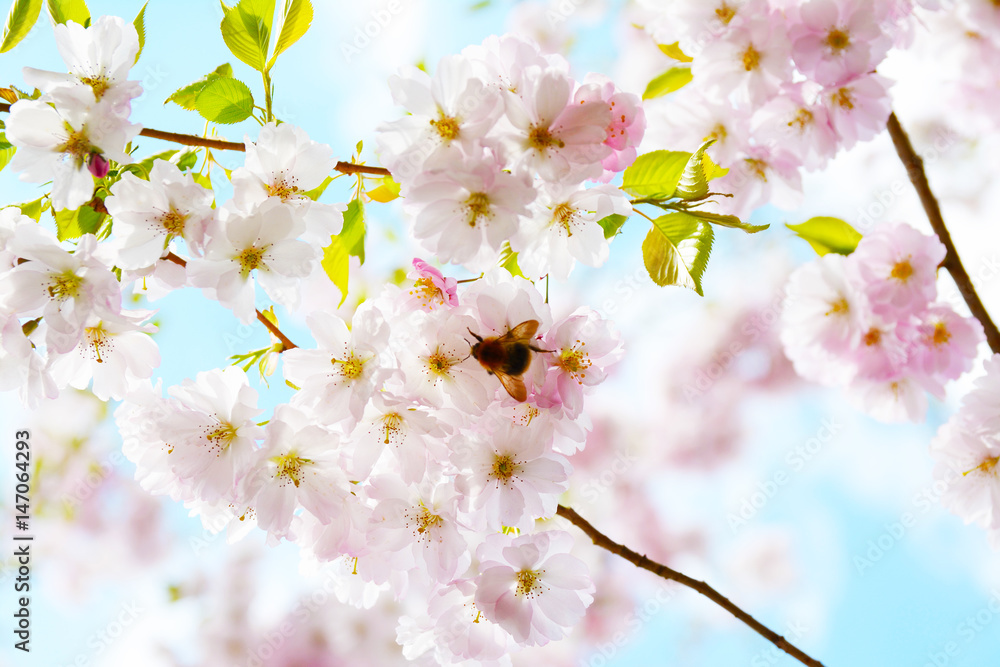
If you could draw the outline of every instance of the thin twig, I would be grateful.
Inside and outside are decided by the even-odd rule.
[[[930,187],[923,165],[923,160],[915,151],[907,134],[902,127],[896,115],[891,113],[887,125],[888,131],[898,155],[907,171],[908,175],[916,190],[932,228],[946,249],[946,255],[942,265],[952,276],[971,312],[983,326],[987,341],[994,354],[1000,353],[1000,332],[990,316],[976,291],[972,281],[962,263],[943,219],[939,204]]]
[[[189,146],[206,147],[218,150],[229,150],[245,152],[245,144],[218,139],[214,139],[193,135],[163,131],[150,128],[145,128],[140,131],[140,135]],[[361,174],[385,177],[392,175],[388,169],[339,161],[334,168],[337,172],[345,174]],[[0,104],[0,112],[10,112],[10,104]]]
[[[282,348],[279,352],[295,348],[297,347],[284,333],[259,310],[255,310],[257,319],[281,342]],[[187,262],[182,258],[171,252],[164,258],[181,266],[186,266]]]
[[[822,663],[812,658],[793,645],[783,637],[762,624],[707,584],[653,561],[622,545],[611,540],[571,508],[560,505],[556,513],[577,526],[598,546],[624,559],[638,567],[651,572],[662,578],[679,583],[703,595],[728,611],[773,644],[803,664],[812,667],[823,667]]]

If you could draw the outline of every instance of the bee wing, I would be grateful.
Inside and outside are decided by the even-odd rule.
[[[524,402],[527,397],[527,393],[525,385],[522,378],[509,375],[498,370],[495,370],[494,373],[510,396],[520,402]]]
[[[538,330],[539,324],[538,320],[527,320],[517,325],[501,338],[505,340],[523,340],[533,338]]]

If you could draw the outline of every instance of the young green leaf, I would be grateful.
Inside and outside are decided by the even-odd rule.
[[[374,189],[367,191],[367,195],[373,200],[382,203],[386,203],[399,197],[400,193],[400,188],[399,184],[395,182],[391,176],[387,176],[382,179],[382,184]]]
[[[0,170],[3,170],[11,160],[16,152],[16,148],[6,140],[4,133],[0,132]]]
[[[169,160],[180,151],[172,149],[153,155],[149,156],[136,163],[126,166],[135,168],[137,166],[142,173],[136,175],[147,181],[154,162],[157,160]],[[134,169],[131,170],[135,173]]]
[[[37,222],[40,220],[42,212],[48,209],[49,204],[47,199],[43,196],[38,199],[28,202],[12,205],[20,208],[21,214],[33,219]]]
[[[286,50],[306,33],[310,26],[313,19],[313,9],[309,0],[286,0],[282,14],[282,21],[278,39],[276,43],[274,52],[267,65],[268,71],[273,66],[278,56]]]
[[[624,171],[622,189],[636,197],[667,199],[673,196],[686,164],[692,154],[685,152],[658,150],[637,157],[634,163]]]
[[[681,66],[672,68],[651,80],[647,86],[642,96],[642,100],[654,99],[678,90],[688,84],[693,79],[690,67]]]
[[[710,256],[713,240],[712,227],[684,213],[672,213],[657,218],[642,245],[644,263],[651,278],[658,286],[675,285],[690,288],[703,297],[702,278]]]
[[[179,89],[172,94],[164,103],[174,102],[183,108],[192,111],[196,110],[195,102],[198,94],[210,83],[220,78],[231,78],[234,73],[230,64],[226,63],[218,67],[198,80]]]
[[[625,216],[617,214],[612,214],[598,221],[604,231],[604,235],[606,239],[610,239],[617,235],[628,218]]]
[[[341,292],[342,298],[338,307],[343,304],[346,299],[348,291],[349,266],[350,256],[358,256],[364,264],[364,237],[365,233],[363,207],[360,201],[355,199],[350,202],[344,216],[344,225],[340,234],[332,237],[330,245],[323,249],[322,267],[328,276]]]
[[[679,47],[679,42],[675,42],[668,45],[659,44],[658,47],[664,54],[673,59],[685,63],[689,63],[693,61],[693,59],[685,54]]]
[[[144,17],[148,2],[147,0],[134,20],[133,23],[137,33],[139,45],[139,49],[134,62],[138,62],[140,56],[144,47],[145,41],[145,21]]]
[[[15,0],[11,7],[4,27],[2,41],[0,45],[0,53],[7,52],[16,46],[30,31],[36,22],[41,10],[42,0]]]
[[[84,0],[47,0],[46,4],[49,15],[54,24],[63,24],[69,21],[73,21],[85,27],[89,26],[91,16],[88,8]]]
[[[276,0],[243,0],[226,12],[220,27],[224,41],[232,53],[242,61],[257,70],[263,72],[267,69],[267,59]]]
[[[96,233],[100,226],[105,214],[99,213],[89,206],[85,205],[75,210],[65,209],[53,213],[57,229],[57,236],[60,241],[75,239],[87,233]]]
[[[320,185],[313,189],[302,193],[305,196],[315,201],[319,199],[325,191],[334,178],[328,175]]]
[[[740,229],[747,233],[756,233],[768,229],[770,225],[754,225],[741,221],[737,216],[729,215],[722,215],[695,209],[691,209],[685,212],[692,216],[719,226],[724,227]]]
[[[211,122],[222,124],[231,124],[243,121],[252,115],[254,104],[253,98],[249,88],[239,80],[232,78],[220,78],[208,84],[197,96],[195,105],[198,113]]]
[[[685,165],[684,170],[677,186],[674,196],[687,200],[697,200],[705,198],[709,192],[708,183],[711,179],[727,174],[728,170],[717,167],[705,151],[714,141],[714,139],[708,139],[691,156]]]
[[[862,235],[846,222],[840,219],[832,217],[814,217],[800,224],[786,226],[809,243],[812,248],[821,256],[832,252],[837,254],[848,255],[855,250]]]
[[[508,271],[513,276],[520,277],[524,277],[523,273],[520,269],[517,261],[518,257],[518,253],[513,251],[508,242],[504,240],[501,250],[500,256],[497,264]]]

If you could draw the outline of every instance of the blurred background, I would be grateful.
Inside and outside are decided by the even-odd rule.
[[[568,284],[552,285],[550,299],[556,314],[587,304],[615,322],[625,341],[626,358],[587,403],[594,428],[586,449],[575,457],[569,503],[607,535],[711,585],[828,666],[980,667],[1000,660],[1000,566],[983,533],[940,508],[927,444],[972,381],[963,377],[920,425],[882,425],[854,410],[839,391],[811,386],[796,378],[776,339],[784,284],[790,270],[815,255],[783,226],[817,215],[837,215],[863,231],[898,219],[930,231],[886,134],[840,155],[823,173],[805,174],[803,206],[797,210],[758,209],[751,221],[773,227],[755,236],[720,232],[701,298],[689,290],[653,286],[643,268],[640,247],[646,227],[633,218],[612,245],[611,261],[599,270],[578,265]],[[268,546],[258,531],[234,545],[170,500],[140,490],[110,418],[115,406],[71,391],[31,411],[11,395],[2,395],[3,461],[0,488],[4,636],[0,664],[14,666],[141,665],[145,667],[404,665],[395,637],[395,619],[407,606],[384,599],[365,611],[342,605],[324,575],[302,566],[295,545]],[[385,81],[401,65],[436,61],[497,32],[517,31],[567,55],[579,80],[590,70],[607,74],[623,89],[641,94],[648,81],[671,65],[640,27],[648,17],[632,3],[608,0],[512,1],[362,0],[316,3],[313,27],[277,64],[275,113],[349,160],[362,140],[360,159],[372,163],[376,124],[398,117]],[[1000,303],[998,226],[1000,141],[987,120],[997,112],[951,94],[960,73],[964,37],[948,25],[915,26],[913,48],[892,54],[879,71],[895,79],[894,107],[921,153],[961,254],[988,307]],[[663,665],[720,667],[798,664],[704,598],[661,581],[592,547],[577,533],[597,583],[597,601],[570,641],[514,655],[516,665]],[[252,71],[229,54],[219,34],[220,6],[212,0],[151,1],[146,11],[146,46],[132,76],[146,91],[133,105],[132,121],[161,130],[201,134],[204,120],[163,100],[226,61],[256,93],[261,88]],[[163,365],[154,376],[168,386],[227,362],[228,356],[268,345],[264,328],[242,326],[228,311],[189,288],[154,302]],[[31,429],[38,485],[33,491],[32,653],[12,650],[12,519],[14,430]],[[353,268],[346,312],[422,253],[409,237],[398,203],[368,205],[367,264]],[[0,57],[0,85],[22,85],[21,66],[63,71],[49,23],[44,17],[21,45]],[[35,199],[40,191],[0,171],[0,197],[4,203]],[[117,14],[131,21],[143,4],[137,0],[90,0],[92,15]],[[650,132],[641,150],[693,148],[658,145],[653,127],[671,115],[668,97],[649,107]],[[289,393],[277,374],[269,387],[257,382],[265,408],[287,400]],[[344,177],[329,188],[324,201],[347,201],[351,184]],[[311,338],[303,323],[283,317],[281,328],[297,341]],[[219,129],[231,141],[257,132],[253,121]],[[389,18],[366,43],[358,39],[363,27],[388,12]],[[939,283],[941,296],[965,311],[948,276]],[[312,298],[339,302],[336,287],[313,286]],[[156,140],[139,138],[141,156],[172,147]],[[215,154],[229,169],[242,164],[242,154]],[[213,174],[218,202],[228,197],[221,174]]]

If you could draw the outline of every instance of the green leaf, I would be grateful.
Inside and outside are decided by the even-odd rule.
[[[723,169],[714,164],[705,151],[716,140],[708,139],[691,156],[685,165],[684,170],[677,186],[674,196],[687,200],[697,200],[704,199],[709,193],[708,180],[727,174],[729,169]]]
[[[49,204],[44,196],[32,201],[14,205],[20,209],[22,215],[28,216],[38,222],[40,219],[42,212],[48,209]]]
[[[172,94],[164,103],[174,102],[183,108],[192,111],[196,109],[195,102],[198,94],[210,83],[220,78],[230,78],[234,74],[231,65],[227,63],[218,67],[212,72],[207,74],[200,79],[179,89]]]
[[[612,214],[598,221],[604,231],[604,235],[606,239],[610,239],[617,235],[628,218],[629,217],[617,214]]]
[[[147,181],[154,163],[157,160],[169,160],[180,151],[171,149],[148,157],[138,162],[131,165],[126,165],[129,167],[139,167],[143,173],[138,175]]]
[[[675,285],[690,288],[703,297],[702,279],[711,251],[713,239],[712,227],[684,213],[672,213],[657,218],[642,245],[644,263],[651,278],[658,286]]]
[[[365,231],[363,206],[360,200],[355,199],[348,204],[348,208],[344,215],[344,225],[340,234],[331,238],[331,244],[323,249],[323,256],[321,265],[328,276],[341,292],[342,298],[338,307],[342,305],[346,299],[348,291],[348,285],[350,256],[357,256],[364,264],[364,241]]]
[[[75,210],[65,209],[54,212],[57,230],[57,236],[60,241],[75,239],[87,233],[96,233],[105,214],[96,211],[87,204]]]
[[[638,156],[634,163],[624,171],[622,189],[636,197],[668,199],[673,196],[686,164],[691,157],[691,153],[674,151],[660,150]]]
[[[786,226],[800,237],[807,241],[820,256],[833,252],[838,254],[849,255],[855,250],[862,235],[846,222],[840,219],[832,217],[814,217],[800,224]]]
[[[675,42],[668,45],[658,45],[658,47],[664,54],[673,59],[685,63],[689,63],[693,61],[693,59],[685,54],[679,47],[679,42]]]
[[[30,31],[37,21],[42,5],[42,0],[15,0],[12,5],[4,27],[2,42],[0,42],[0,53],[7,52],[16,46]]]
[[[193,181],[202,186],[208,190],[213,190],[211,181],[210,176],[195,172],[191,174]]]
[[[219,78],[206,85],[196,98],[195,105],[198,113],[209,121],[221,124],[231,124],[243,121],[252,115],[254,104],[253,98],[249,88],[239,80],[232,78]]]
[[[328,175],[320,185],[313,189],[302,193],[305,196],[316,202],[334,179],[334,178]]]
[[[373,200],[382,203],[386,203],[399,197],[400,193],[400,188],[399,184],[395,182],[391,176],[387,176],[382,179],[383,184],[367,192],[368,196]]]
[[[198,160],[198,154],[197,150],[190,149],[186,149],[178,158],[176,163],[178,168],[182,171],[186,171],[192,169],[196,164]]]
[[[0,132],[0,170],[3,170],[12,159],[16,151],[16,147],[15,147],[7,141],[4,133]]]
[[[272,24],[276,0],[241,0],[237,5],[226,11],[221,26],[222,36],[227,46],[235,56],[258,71],[266,71]]]
[[[517,260],[518,258],[518,253],[513,251],[508,242],[504,240],[502,247],[498,264],[501,267],[505,269],[513,276],[524,277],[523,273],[519,267]]]
[[[747,233],[756,233],[768,229],[770,225],[751,225],[740,220],[737,216],[717,214],[694,209],[690,209],[685,212],[692,216],[719,226],[724,227],[740,229]]]
[[[138,62],[140,56],[144,47],[145,41],[145,31],[144,16],[148,2],[147,0],[134,20],[133,25],[135,28],[138,36],[139,48],[134,62]]]
[[[645,90],[642,96],[642,100],[654,99],[675,91],[690,83],[693,78],[690,67],[683,66],[672,68],[650,81]]]
[[[286,50],[306,33],[310,26],[313,19],[313,9],[309,0],[286,0],[282,15],[281,27],[273,55],[267,65],[268,70],[273,66],[278,56]]]
[[[46,4],[50,18],[54,24],[63,24],[69,21],[73,21],[85,27],[89,26],[90,18],[90,12],[84,0],[47,0]]]

